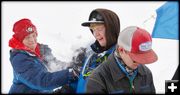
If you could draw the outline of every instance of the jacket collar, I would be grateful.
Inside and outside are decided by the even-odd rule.
[[[115,57],[113,52],[109,57],[108,60],[110,61],[107,63],[111,63],[109,64],[110,72],[114,81],[117,81],[125,77],[126,77],[125,73],[121,70],[116,62]],[[141,76],[145,75],[145,73],[141,64],[138,66],[138,71],[137,75],[141,75]]]
[[[35,51],[33,51],[28,48],[22,43],[15,38],[14,37],[10,39],[9,42],[9,47],[11,47],[13,49],[24,51],[26,51],[29,55],[33,56],[31,55],[35,55],[41,59],[42,59],[42,57],[40,53],[40,44],[38,43],[36,47]]]
[[[110,72],[114,81],[120,80],[121,79],[125,77],[125,75],[121,70],[116,63],[114,56],[114,53],[113,53],[109,56],[108,60],[110,61],[109,68],[110,68]]]
[[[97,40],[92,44],[90,45],[92,46],[90,46],[93,51],[97,53],[101,53],[105,51],[110,51],[111,54],[111,51],[115,50],[115,45],[113,45],[109,48],[107,49],[103,47],[101,47],[101,46]]]

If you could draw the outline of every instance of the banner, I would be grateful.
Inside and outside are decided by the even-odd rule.
[[[179,20],[179,16],[178,18],[179,11],[178,2],[166,2],[165,4],[160,7],[156,10],[157,15],[156,20],[152,34],[153,39],[154,38],[158,38],[171,39],[179,40],[179,26],[178,28]]]

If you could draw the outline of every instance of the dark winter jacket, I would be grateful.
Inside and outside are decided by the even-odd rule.
[[[27,51],[21,50],[12,49],[11,51],[10,49],[10,61],[13,68],[13,73],[14,77],[13,79],[13,83],[10,89],[9,93],[50,93],[54,90],[53,89],[61,86],[68,83],[72,78],[73,74],[67,69],[68,70],[63,70],[55,72],[49,72],[45,66],[44,63],[47,63],[43,60],[40,60],[37,56]]]
[[[155,89],[154,87],[152,75],[150,70],[144,65],[139,65],[137,71],[136,75],[131,84],[129,79],[124,72],[120,69],[116,60],[115,59],[114,53],[112,53],[105,62],[94,70],[90,76],[88,81],[87,84],[86,92],[89,93],[126,93],[149,93],[153,94],[155,93]],[[119,60],[118,60],[119,62],[121,61]]]

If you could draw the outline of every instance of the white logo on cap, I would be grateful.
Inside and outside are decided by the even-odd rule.
[[[96,21],[96,18],[92,18],[92,21]]]
[[[33,32],[33,28],[32,27],[28,27],[27,30],[27,32]]]
[[[153,42],[146,42],[139,45],[140,52],[141,51],[147,51],[151,49],[152,43]]]

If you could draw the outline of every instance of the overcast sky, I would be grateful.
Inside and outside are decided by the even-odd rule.
[[[13,76],[12,72],[12,68],[9,59],[9,52],[10,48],[8,46],[8,42],[12,35],[13,34],[12,29],[14,22],[23,18],[28,18],[32,20],[33,24],[35,24],[37,28],[38,32],[38,42],[41,43],[48,44],[50,48],[52,48],[54,55],[59,59],[68,62],[70,61],[73,55],[74,50],[80,47],[84,47],[91,43],[95,40],[88,28],[81,26],[81,23],[88,20],[89,15],[92,10],[98,8],[104,8],[109,9],[117,13],[120,19],[121,25],[121,30],[128,26],[134,25],[139,26],[146,29],[151,35],[155,20],[152,16],[156,17],[156,13],[155,10],[166,2],[156,2],[129,2],[131,1],[125,2],[94,2],[1,2],[2,12],[2,26],[1,30],[2,36],[2,50],[1,73],[2,77],[1,82],[1,87],[2,93],[8,93],[9,90],[12,83]],[[177,67],[178,63],[178,53],[179,49],[178,45],[178,41],[176,40],[163,39],[153,38],[153,50],[157,53],[158,57],[158,61],[152,64],[147,65],[151,70],[153,74],[154,82],[156,89],[156,93],[165,93],[165,80],[170,80],[172,77]]]

